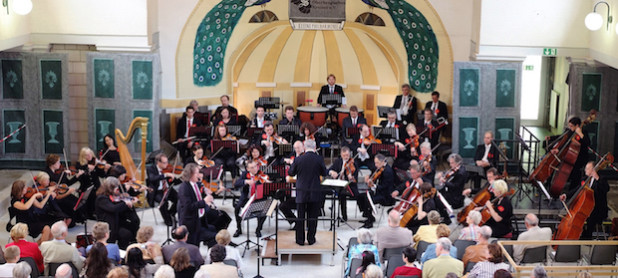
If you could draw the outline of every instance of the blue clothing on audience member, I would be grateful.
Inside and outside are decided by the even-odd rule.
[[[351,247],[350,248],[348,256],[349,259],[346,268],[346,277],[350,272],[350,267],[351,263],[354,258],[362,259],[362,253],[365,251],[371,251],[374,255],[375,260],[377,266],[381,267],[379,256],[379,254],[377,246],[372,244],[358,244]]]
[[[114,261],[114,262],[117,266],[120,263],[121,259],[119,246],[116,244],[110,243],[108,243],[105,245],[108,252],[108,258]],[[88,245],[86,249],[86,254],[89,252],[92,247],[92,245]]]
[[[428,245],[424,253],[422,254],[421,259],[421,264],[431,259],[437,258],[435,248],[436,248],[436,244],[434,243],[429,245]],[[452,258],[456,258],[457,260],[457,249],[455,246],[451,246],[450,252],[449,254]]]

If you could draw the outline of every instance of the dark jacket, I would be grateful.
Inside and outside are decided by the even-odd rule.
[[[187,128],[187,121],[186,116],[182,116],[178,121],[176,129],[176,133],[177,139],[180,138],[184,138],[185,133]],[[192,127],[198,127],[202,125],[203,124],[199,118],[194,116],[192,122]]]
[[[296,203],[320,202],[325,198],[321,188],[320,176],[326,176],[327,173],[323,158],[315,152],[306,152],[302,156],[295,158],[294,162],[289,169],[288,173],[291,176],[297,175],[297,181],[296,188],[297,186]]]
[[[446,120],[448,120],[448,112],[447,105],[443,102],[439,100],[438,103],[438,113],[436,113],[438,118],[442,117]],[[433,103],[434,102],[430,101],[426,103],[425,108],[426,109],[431,109],[431,107]]]
[[[198,201],[191,184],[188,182],[184,182],[179,186],[178,197],[178,224],[186,226],[189,232],[189,239],[186,241],[192,244],[199,244],[201,221],[198,210],[201,208],[205,209],[205,216],[209,208],[203,199]]]
[[[323,87],[322,85],[318,98],[317,103],[318,105],[322,105],[322,96],[330,94],[329,87],[328,85],[324,85]],[[334,94],[340,94],[342,98],[345,97],[342,86],[334,84]]]
[[[499,152],[497,148],[492,144],[489,151],[487,158],[491,166],[489,167],[497,167],[497,166],[499,162]],[[485,144],[481,144],[477,146],[476,151],[474,158],[474,161],[477,161],[482,160],[483,157],[485,152]]]
[[[407,116],[401,116],[403,122],[404,120],[408,123],[413,123],[415,122],[415,118],[417,111],[417,100],[414,96],[408,95],[408,96],[412,98],[411,103],[411,104],[408,109],[408,113]],[[404,95],[398,95],[395,100],[393,107],[395,109],[400,109],[403,96]]]

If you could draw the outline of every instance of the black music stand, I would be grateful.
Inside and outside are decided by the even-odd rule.
[[[381,153],[385,155],[386,156],[390,156],[396,158],[397,156],[397,147],[393,144],[382,144],[373,143],[371,146],[370,150],[371,156],[375,156],[377,153]]]
[[[244,257],[246,251],[251,249],[251,243],[259,248],[259,243],[250,240],[250,233],[249,220],[255,218],[266,217],[273,200],[271,199],[265,199],[255,200],[257,194],[254,194],[250,199],[242,210],[242,221],[246,221],[247,229],[247,236],[246,240],[238,245],[245,245],[243,252],[242,257]],[[258,257],[259,255],[259,249],[258,251]],[[257,240],[259,241],[259,237]]]
[[[378,112],[378,117],[381,118],[387,118],[387,113],[388,115],[389,110],[393,109],[392,107],[384,106],[377,106]]]
[[[269,176],[270,180],[276,181],[285,179],[286,173],[285,165],[268,165],[266,166],[261,166],[260,169],[261,171]]]
[[[227,125],[228,131],[228,133],[232,135],[233,136],[237,136],[239,135],[242,128],[240,125]]]
[[[215,153],[221,149],[223,148],[230,149],[235,153],[238,154],[239,151],[238,142],[237,140],[211,140],[211,153]],[[209,158],[213,160],[213,157]]]
[[[168,244],[173,244],[173,239],[172,241],[171,235],[170,226],[166,225],[166,232],[167,238],[161,245],[162,247]],[[172,216],[172,223],[171,227],[172,230],[176,228],[177,226],[176,216]]]
[[[78,211],[80,209],[86,204],[88,199],[90,195],[93,191],[94,190],[94,186],[89,186],[86,191],[82,192],[76,204],[73,209],[74,211]],[[84,236],[86,237],[86,241],[89,245],[90,244],[88,236],[88,231],[87,227],[88,223],[88,219],[89,218],[85,217],[84,226]]]
[[[329,105],[333,105],[338,106],[342,105],[342,95],[340,94],[324,94],[321,99],[322,103],[320,104],[324,106]]]
[[[378,137],[384,141],[394,142],[399,140],[399,129],[397,128],[384,128],[380,126],[373,126],[372,128],[373,134],[379,134]]]
[[[248,138],[256,138],[260,136],[263,132],[263,128],[252,127],[248,127],[250,128],[247,128],[247,133],[246,133]],[[249,141],[254,141],[250,139]]]
[[[196,141],[206,141],[206,140],[202,138],[211,138],[213,133],[213,126],[199,126],[195,127],[191,127],[189,130],[189,137],[195,136],[196,137]]]
[[[290,142],[292,142],[294,138],[299,136],[298,135],[300,134],[300,127],[294,124],[290,124],[288,125],[278,125],[277,128],[279,134]]]
[[[345,139],[351,139],[355,136],[360,134],[360,129],[357,127],[348,127],[350,128],[345,128]]]
[[[286,156],[292,152],[293,150],[292,144],[288,143],[289,144],[279,144],[278,147],[279,147],[277,151],[278,152],[278,156]]]

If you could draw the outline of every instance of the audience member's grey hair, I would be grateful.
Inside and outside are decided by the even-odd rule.
[[[55,278],[71,278],[73,269],[72,268],[69,264],[65,263],[63,263],[56,269]]]
[[[537,265],[534,269],[531,274],[532,274],[531,277],[538,278],[543,278],[547,277],[547,274],[543,266],[539,265]]]
[[[537,226],[539,221],[537,216],[534,214],[530,213],[526,215],[525,219],[525,223],[526,223],[531,226]]]
[[[482,226],[479,231],[480,236],[486,240],[488,240],[490,239],[492,234],[492,230],[491,227],[487,226]]]
[[[457,274],[453,273],[454,272],[450,272],[446,274],[445,278],[458,278]]]
[[[441,239],[440,237],[436,243],[436,244],[441,246],[442,250],[445,251],[449,252],[451,248],[452,243],[451,242],[447,237],[442,237]]]
[[[65,222],[63,221],[58,221],[54,223],[51,228],[51,232],[54,238],[57,239],[62,239],[63,235],[67,232],[67,226]]]
[[[316,149],[316,142],[314,140],[308,139],[309,140],[305,140],[304,143],[305,150],[310,150],[315,151]]]
[[[358,242],[362,244],[371,244],[373,235],[372,235],[371,231],[365,228],[361,228],[357,230],[357,234]]]
[[[21,263],[17,263],[13,270],[13,274],[12,272],[14,278],[29,278],[32,271],[32,269],[28,263],[24,262],[19,262]]]
[[[439,224],[440,222],[440,214],[435,210],[433,210],[429,212],[428,215],[427,214],[429,224]]]
[[[475,225],[479,225],[480,221],[482,220],[482,216],[480,212],[475,210],[473,210],[469,212],[468,216],[472,221],[474,224]]]
[[[463,159],[459,154],[453,153],[448,156],[448,160],[451,160],[452,159],[455,163],[460,164],[462,163]]]
[[[173,268],[169,265],[161,265],[155,273],[154,276],[154,278],[175,278],[175,273]]]
[[[381,268],[374,264],[370,264],[366,269],[364,275],[365,278],[380,278],[384,277],[384,275],[381,269]]]
[[[207,270],[201,268],[194,274],[194,278],[209,278],[211,277]]]

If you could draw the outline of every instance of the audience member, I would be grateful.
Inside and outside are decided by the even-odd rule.
[[[199,268],[201,269],[197,270],[199,271],[196,271],[194,278],[211,278],[211,275],[210,275],[208,270]]]
[[[106,278],[129,278],[130,276],[128,271],[126,267],[122,266],[117,266],[119,267],[115,267],[107,274]],[[138,276],[133,276],[136,277],[140,277]]]
[[[382,271],[380,267],[374,264],[370,264],[364,273],[364,278],[381,278],[384,276]]]
[[[463,256],[462,260],[464,264],[464,268],[467,267],[468,262],[471,262],[475,263],[487,260],[489,254],[487,248],[488,243],[489,245],[489,240],[491,237],[492,231],[489,226],[484,226],[480,228],[479,233],[478,241],[476,245],[472,245],[467,247]]]
[[[510,272],[506,270],[502,269],[499,269],[494,273],[492,277],[497,278],[512,278],[512,276]]]
[[[229,259],[236,261],[238,269],[242,269],[242,257],[237,249],[228,245],[231,241],[231,235],[227,229],[221,229],[215,237],[216,243],[225,246],[226,252],[226,260]],[[208,264],[211,262],[210,255],[210,249],[209,249],[205,259],[205,263]]]
[[[236,267],[224,264],[223,261],[226,256],[226,250],[224,246],[217,244],[211,248],[210,252],[212,263],[208,265],[203,265],[200,269],[206,270],[212,278],[238,278],[238,273]]]
[[[176,276],[174,272],[174,269],[169,265],[162,265],[155,273],[154,278],[175,278]]]
[[[422,271],[413,264],[416,258],[417,253],[415,249],[411,247],[407,247],[402,250],[402,257],[405,265],[397,267],[390,278],[393,278],[399,275],[404,276],[411,276],[415,275],[422,278]]]
[[[451,272],[450,272],[446,274],[445,278],[459,278],[455,273]]]
[[[13,242],[6,244],[5,248],[12,246],[16,246],[19,248],[20,252],[19,256],[22,258],[27,257],[33,258],[37,266],[39,273],[43,273],[44,267],[44,262],[43,257],[39,248],[36,243],[26,241],[25,238],[29,233],[27,224],[22,223],[18,223],[10,229],[10,236]]]
[[[163,255],[165,263],[169,263],[175,251],[180,248],[183,247],[187,249],[191,258],[191,262],[196,268],[204,264],[204,260],[202,257],[198,247],[194,245],[187,243],[189,233],[187,229],[183,224],[172,231],[172,236],[175,241],[173,244],[167,245],[162,248]]]
[[[440,215],[438,211],[432,210],[427,214],[429,224],[420,226],[417,232],[413,237],[418,246],[418,242],[423,241],[430,243],[435,243],[437,240],[436,230],[440,221]]]
[[[517,240],[518,241],[535,240],[539,241],[552,240],[552,232],[550,228],[542,228],[538,227],[538,217],[534,214],[530,213],[526,215],[524,222],[527,230],[520,234]],[[532,245],[514,244],[513,247],[513,255],[515,262],[519,263],[523,258],[523,254],[526,248],[531,248],[538,247],[538,245]]]
[[[421,260],[421,264],[423,264],[427,261],[431,259],[433,259],[437,257],[436,250],[436,244],[434,243],[429,245],[428,245],[425,251],[422,255]],[[450,235],[450,230],[447,225],[443,224],[439,224],[436,229],[436,235],[438,239],[441,238],[448,238]],[[449,255],[454,258],[457,258],[457,249],[455,246],[451,246]]]
[[[92,233],[94,238],[96,242],[100,242],[105,246],[107,250],[107,254],[108,258],[114,262],[115,264],[119,264],[121,260],[119,249],[118,245],[114,243],[108,243],[107,241],[109,238],[109,224],[106,222],[97,222],[93,227]],[[86,250],[88,254],[93,245],[89,245]]]
[[[101,278],[106,277],[106,274],[112,269],[112,265],[108,256],[108,250],[105,244],[97,240],[91,247],[86,259],[85,264],[84,270],[82,270],[86,277],[91,278]]]
[[[20,251],[19,247],[15,246],[12,246],[5,249],[4,256],[6,263],[1,265],[0,266],[0,278],[9,278],[13,277],[13,270],[15,267],[20,258]]]
[[[189,253],[187,249],[182,247],[174,251],[171,259],[170,264],[173,268],[174,273],[176,278],[180,278],[184,277],[191,278],[196,273],[197,268],[191,264],[191,259]]]
[[[533,270],[531,273],[530,277],[533,278],[546,278],[547,276],[547,274],[543,266],[541,265],[537,265]]]
[[[461,228],[460,234],[458,239],[461,240],[471,240],[478,241],[478,235],[480,227],[478,226],[481,220],[482,220],[482,216],[480,212],[475,210],[471,210],[466,218],[466,222],[469,226],[462,229]]]
[[[14,278],[30,278],[30,273],[31,275],[32,270],[31,266],[28,263],[24,262],[20,262],[19,264],[18,262],[14,268],[12,273]]]
[[[54,278],[71,278],[73,274],[73,268],[67,263],[62,263],[56,270]]]
[[[400,213],[395,210],[391,210],[388,216],[388,226],[380,228],[376,232],[375,236],[375,240],[381,260],[384,261],[384,248],[397,248],[411,246],[413,242],[412,233],[410,230],[402,227],[400,227]]]
[[[509,265],[503,262],[502,250],[497,243],[492,243],[487,246],[488,253],[488,257],[487,261],[482,261],[475,264],[473,268],[470,272],[468,277],[473,278],[492,278],[497,270],[503,269],[508,271],[510,267]]]
[[[46,271],[45,275],[48,275],[48,271],[47,267],[49,263],[57,263],[72,262],[78,271],[81,271],[85,258],[81,256],[78,250],[74,247],[68,244],[65,240],[68,233],[67,226],[64,221],[58,221],[52,225],[51,232],[54,238],[53,240],[47,241],[42,243],[39,248],[44,259],[45,271]]]
[[[374,257],[377,265],[380,266],[379,260],[379,256],[377,246],[372,244],[372,235],[371,231],[365,228],[361,228],[357,230],[357,238],[358,244],[353,246],[349,248],[349,252],[348,257],[349,258],[345,273],[347,275],[349,275],[351,262],[353,258],[361,258],[364,251],[370,251],[374,253]]]
[[[140,248],[143,254],[143,259],[148,263],[156,263],[155,258],[160,256],[162,260],[162,254],[161,247],[158,243],[151,241],[154,234],[154,230],[152,226],[141,226],[137,232],[136,237],[137,243],[132,244],[128,246],[126,250],[128,250],[135,247]],[[161,260],[161,264],[163,263]]]
[[[132,248],[127,250],[126,260],[125,261],[129,271],[130,276],[146,278],[152,277],[158,268],[163,264],[163,260],[161,256],[155,257],[155,263],[153,264],[146,263],[143,258],[143,254],[140,248]]]
[[[580,272],[577,277],[580,278],[593,278],[593,275],[589,272]]]
[[[355,270],[355,274],[358,276],[360,274],[365,273],[366,270],[369,265],[374,264],[375,264],[375,258],[372,252],[370,251],[363,251],[362,256],[361,262],[361,266],[359,267]]]
[[[422,278],[441,278],[446,277],[447,273],[452,272],[459,277],[463,275],[464,268],[463,267],[463,263],[459,260],[450,256],[449,253],[452,246],[451,241],[447,238],[439,238],[436,243],[436,253],[438,257],[434,259],[429,260],[424,264],[422,272]]]

